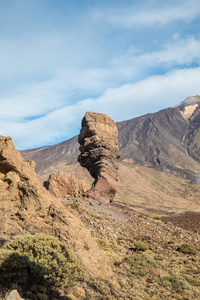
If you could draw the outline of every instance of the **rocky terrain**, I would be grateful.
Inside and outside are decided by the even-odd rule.
[[[200,189],[200,185],[184,179],[151,169],[152,168],[145,167],[127,163],[119,163],[118,177],[117,190],[114,201],[112,202],[112,206],[125,207],[138,212],[154,216],[161,215],[169,216],[174,214],[183,213],[186,211],[191,211],[200,212],[200,200],[199,195]],[[60,163],[56,165],[55,171],[61,170],[62,172],[73,175],[78,179],[84,180],[89,187],[92,183],[93,179],[87,170],[81,167],[78,163],[74,165],[67,165],[64,163]],[[45,181],[49,175],[47,174],[40,177],[41,182]]]
[[[153,218],[144,214],[140,214],[128,208],[119,208],[112,205],[108,208],[91,199],[87,201],[81,198],[74,199],[67,195],[62,201],[67,207],[73,206],[74,210],[78,212],[82,220],[91,231],[93,236],[102,252],[108,257],[115,275],[120,286],[110,284],[102,278],[98,278],[98,284],[96,287],[101,296],[96,294],[96,299],[200,299],[199,255],[200,245],[198,233],[188,231],[174,225],[170,222],[163,222],[157,218]],[[195,254],[180,252],[179,247],[183,244],[187,244],[196,250]]]
[[[119,208],[112,205],[108,206],[101,205],[93,199],[74,198],[69,195],[61,199],[62,204],[74,215],[79,216],[85,227],[91,232],[91,236],[97,244],[103,256],[107,257],[114,274],[116,281],[106,279],[104,275],[97,277],[90,277],[89,281],[87,278],[64,290],[60,289],[60,296],[51,290],[51,295],[45,288],[40,287],[40,293],[32,287],[29,291],[29,296],[36,297],[30,299],[44,299],[38,297],[54,297],[53,299],[73,300],[78,299],[103,299],[107,300],[124,299],[136,299],[140,300],[145,299],[155,300],[160,299],[200,299],[200,243],[198,234],[192,231],[188,231],[174,225],[169,221],[163,222],[157,218],[136,212],[127,208]],[[29,299],[23,289],[18,286],[18,291],[24,299]],[[184,244],[187,244],[186,252],[180,247]]]
[[[120,159],[121,163],[125,161],[130,163],[149,167],[177,176],[188,179],[193,179],[196,173],[200,173],[199,138],[200,96],[189,97],[175,107],[164,109],[156,113],[149,114],[129,120],[117,123],[119,143]],[[36,170],[37,174],[42,175],[49,172],[55,168],[56,164],[63,161],[69,164],[75,164],[79,153],[78,138],[76,137],[53,146],[49,146],[37,149],[21,151],[25,159],[33,159],[36,163]]]
[[[138,212],[132,207],[115,201],[110,205],[106,206],[91,198],[74,197],[67,195],[59,199],[54,197],[42,187],[33,170],[34,162],[25,162],[15,149],[10,138],[1,137],[1,182],[2,186],[1,193],[1,231],[0,268],[1,299],[9,300],[10,295],[19,296],[26,300],[33,299],[39,300],[46,299],[70,300],[83,299],[111,300],[120,299],[148,299],[152,300],[161,299],[200,299],[200,242],[197,228],[182,228],[173,224],[173,218],[163,221],[159,215],[146,214]],[[21,255],[17,260],[9,259],[6,264],[1,263],[2,256],[11,242],[16,240],[16,236],[26,236],[30,234],[34,237],[38,232],[54,237],[75,252],[83,270],[83,275],[69,284],[57,287],[53,285],[49,286],[41,282],[36,285],[32,284],[33,278],[25,286],[23,281],[17,280],[13,273],[13,266],[22,261]],[[152,177],[146,171],[155,172],[152,187],[158,175],[162,187],[162,178],[157,171],[141,167],[145,169],[146,181],[150,184],[148,176]],[[178,188],[179,192],[184,188],[188,188],[184,179],[176,178],[182,182],[177,182],[174,188]],[[135,169],[136,178],[140,176],[139,181],[142,177],[142,169]],[[2,284],[1,280],[5,275],[4,269],[8,264],[6,282]],[[166,180],[168,175],[162,173],[164,177],[165,189],[171,182]],[[80,177],[86,173],[83,168],[77,170]],[[16,174],[21,179],[15,182]],[[25,183],[26,189],[20,189]],[[6,178],[13,178],[12,182]],[[8,176],[10,171],[13,176]],[[91,179],[88,172],[88,180]],[[128,168],[123,172],[127,173]],[[6,184],[6,188],[2,187]]]
[[[23,152],[24,157],[36,157],[36,168],[39,178],[34,174],[34,161],[24,161],[19,152],[15,150],[11,138],[0,137],[0,299],[12,300],[11,296],[17,298],[41,300],[52,299],[70,300],[83,299],[111,300],[120,299],[136,299],[140,300],[175,299],[183,300],[200,299],[200,224],[200,202],[199,197],[200,185],[184,178],[198,178],[199,166],[198,157],[198,130],[199,96],[186,98],[179,106],[117,124],[119,135],[119,146],[122,155],[118,173],[118,187],[114,201],[106,206],[94,198],[82,196],[80,180],[84,180],[84,186],[91,186],[93,179],[88,171],[73,160],[78,147],[75,138],[57,145]],[[31,238],[35,239],[31,246],[32,252],[24,256]],[[69,255],[70,260],[62,265],[64,251]],[[40,249],[43,241],[51,243],[49,248]],[[44,262],[50,268],[40,273]],[[49,190],[48,192],[43,186],[44,180]],[[35,255],[39,257],[36,265]],[[72,188],[66,189],[72,183]],[[54,283],[48,284],[48,280]]]
[[[85,196],[94,198],[104,204],[108,204],[112,202],[115,196],[117,188],[117,180],[118,160],[119,156],[118,141],[118,135],[116,125],[114,121],[106,115],[104,114],[87,112],[84,117],[82,121],[82,127],[79,135],[78,140],[80,144],[80,154],[77,160],[80,162],[81,166],[86,168],[90,172],[91,176],[95,178],[91,188],[85,194]]]
[[[114,282],[114,275],[107,258],[100,251],[90,232],[83,223],[78,215],[71,212],[70,209],[65,208],[58,198],[54,197],[47,191],[42,186],[34,171],[34,161],[24,161],[20,154],[15,148],[10,137],[6,137],[0,136],[0,227],[1,244],[3,244],[13,240],[16,236],[29,234],[44,233],[56,237],[74,251],[88,276],[96,277],[101,276]],[[3,269],[0,268],[0,279],[3,274]],[[7,290],[1,285],[1,293]],[[55,299],[54,296],[49,295],[50,299]]]

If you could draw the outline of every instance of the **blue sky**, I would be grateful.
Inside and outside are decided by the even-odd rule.
[[[138,0],[106,0],[0,0],[0,134],[12,137],[17,149],[23,149],[58,143],[79,133],[81,121],[86,111],[91,111],[105,113],[117,121],[129,119],[150,112],[154,112],[167,107],[174,106],[189,96],[200,94],[200,0],[178,1]]]

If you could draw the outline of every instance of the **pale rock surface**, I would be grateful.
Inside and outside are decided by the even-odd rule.
[[[118,139],[118,133],[117,128],[115,122],[111,118],[104,114],[97,113],[87,112],[84,117],[82,121],[82,127],[79,135],[78,140],[80,144],[80,150],[81,154],[79,155],[78,160],[83,167],[87,168],[90,173],[95,179],[94,183],[92,185],[91,189],[86,192],[86,196],[94,198],[98,200],[104,204],[108,204],[112,202],[115,196],[117,188],[117,180],[118,160],[119,156]]]
[[[12,290],[6,298],[6,300],[23,300],[25,299],[21,298],[17,290]]]
[[[61,171],[57,171],[50,174],[48,179],[43,184],[46,189],[50,191],[50,193],[56,197],[60,198],[64,198],[67,194],[73,197],[82,197],[84,193],[88,190],[88,187],[86,183],[82,180],[76,178],[75,176],[67,174]]]

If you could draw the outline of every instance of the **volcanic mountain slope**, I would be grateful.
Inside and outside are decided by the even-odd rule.
[[[164,109],[156,113],[147,114],[133,119],[117,123],[119,143],[120,157],[121,161],[125,161],[149,167],[185,178],[191,179],[194,173],[200,173],[200,96],[187,97],[188,98],[175,107]],[[36,172],[40,175],[50,172],[58,162],[64,161],[69,164],[76,163],[79,152],[77,137],[71,139],[63,142],[56,145],[30,150],[23,151],[21,152],[25,159],[33,159],[36,163]]]
[[[192,171],[199,172],[200,151],[198,142],[200,137],[199,132],[199,128],[200,124],[199,120],[200,116],[200,99],[199,95],[194,97],[189,97],[179,105],[175,107],[164,109],[156,113],[146,115],[126,121],[120,122],[118,124],[119,138],[119,145],[121,157],[122,160],[132,160],[136,163],[145,166],[152,167],[158,170],[163,171],[186,178],[190,178],[192,174]]]
[[[40,148],[21,151],[22,156],[26,159],[31,159],[35,161],[36,163],[36,172],[38,175],[42,175],[51,172],[54,168],[56,164],[62,161],[64,161],[69,164],[73,164],[77,162],[78,154],[79,156],[79,151],[78,136],[75,136],[75,137],[57,144],[50,146],[42,147]]]

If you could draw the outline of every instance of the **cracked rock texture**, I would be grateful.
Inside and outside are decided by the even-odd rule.
[[[117,188],[117,182],[118,158],[120,157],[118,145],[118,135],[117,128],[115,122],[111,118],[104,114],[98,113],[87,112],[84,117],[82,121],[82,127],[78,139],[80,146],[80,150],[81,154],[79,155],[78,160],[83,167],[87,168],[90,173],[95,179],[90,190],[85,193],[86,196],[96,199],[100,202],[104,204],[108,204],[112,202],[115,196]]]

